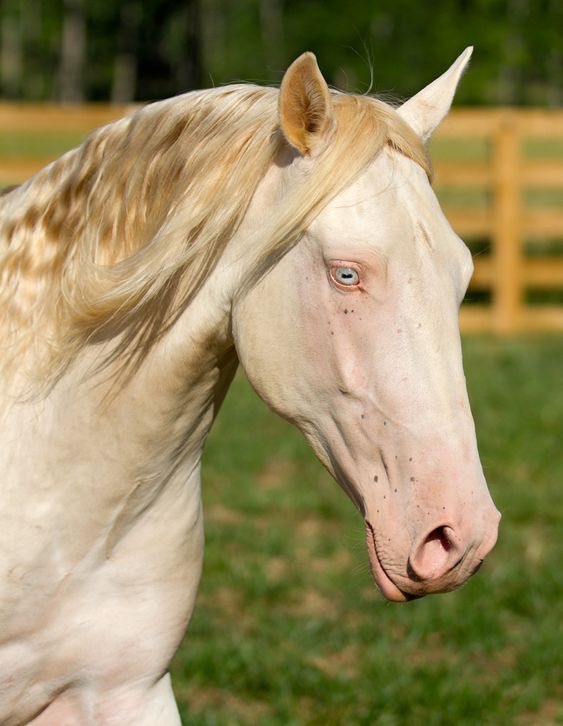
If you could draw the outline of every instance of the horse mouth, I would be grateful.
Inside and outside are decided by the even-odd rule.
[[[366,520],[365,522],[366,528],[368,554],[371,572],[375,583],[379,590],[386,599],[392,602],[406,602],[416,599],[420,596],[410,594],[405,592],[398,587],[389,576],[382,564],[377,551],[374,527]]]

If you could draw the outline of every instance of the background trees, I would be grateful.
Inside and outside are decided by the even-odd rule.
[[[438,73],[468,44],[477,46],[472,69],[460,91],[460,103],[560,105],[563,91],[563,4],[558,0],[434,0],[431,4],[412,0],[347,0],[346,4],[336,0],[125,0],[4,0],[0,6],[0,89],[3,99],[56,100],[69,103],[85,100],[112,100],[118,102],[159,98],[194,88],[243,79],[265,83],[278,82],[286,65],[304,49],[314,50],[329,81],[346,90],[367,91],[374,76],[373,92],[409,95]]]

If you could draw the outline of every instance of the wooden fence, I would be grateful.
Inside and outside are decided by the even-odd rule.
[[[489,110],[463,109],[453,111],[440,128],[433,143],[436,189],[452,226],[468,243],[475,253],[475,271],[467,301],[462,307],[461,320],[464,331],[489,331],[501,334],[548,330],[563,331],[563,111],[500,109]],[[71,146],[76,144],[92,129],[120,117],[131,109],[115,106],[55,107],[38,105],[0,104],[0,185],[19,183]]]
[[[479,254],[475,254],[475,271],[466,304],[462,307],[461,320],[465,331],[490,331],[502,334],[544,330],[563,331],[563,111],[550,111],[503,109],[487,110],[468,109],[452,112],[440,128],[436,141],[435,185],[445,212],[454,228]],[[486,302],[471,302],[484,297]]]

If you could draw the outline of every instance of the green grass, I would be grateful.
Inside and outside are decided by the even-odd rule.
[[[440,160],[459,161],[487,161],[490,151],[490,145],[486,138],[482,137],[464,138],[460,144],[460,139],[455,137],[441,137],[438,135],[430,141],[430,154],[432,159],[436,161]]]
[[[483,569],[459,591],[399,606],[386,603],[376,592],[368,572],[360,518],[342,492],[323,471],[297,433],[266,410],[241,376],[236,379],[209,442],[203,475],[207,541],[204,573],[197,608],[186,640],[174,663],[174,682],[184,724],[437,724],[563,724],[562,539],[563,339],[546,337],[507,341],[481,337],[465,339],[466,371],[478,429],[482,457],[492,493],[504,516],[499,542]]]
[[[86,133],[78,133],[60,132],[54,131],[48,134],[35,134],[23,131],[19,133],[6,133],[0,134],[0,156],[7,159],[17,158],[52,157],[61,155],[70,149],[81,144],[86,137]]]

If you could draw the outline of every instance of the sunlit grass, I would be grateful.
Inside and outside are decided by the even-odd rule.
[[[31,133],[24,130],[18,133],[0,133],[0,156],[11,159],[16,158],[56,157],[85,141],[86,134],[82,133],[71,134],[67,132],[58,132],[54,130],[50,133]]]

